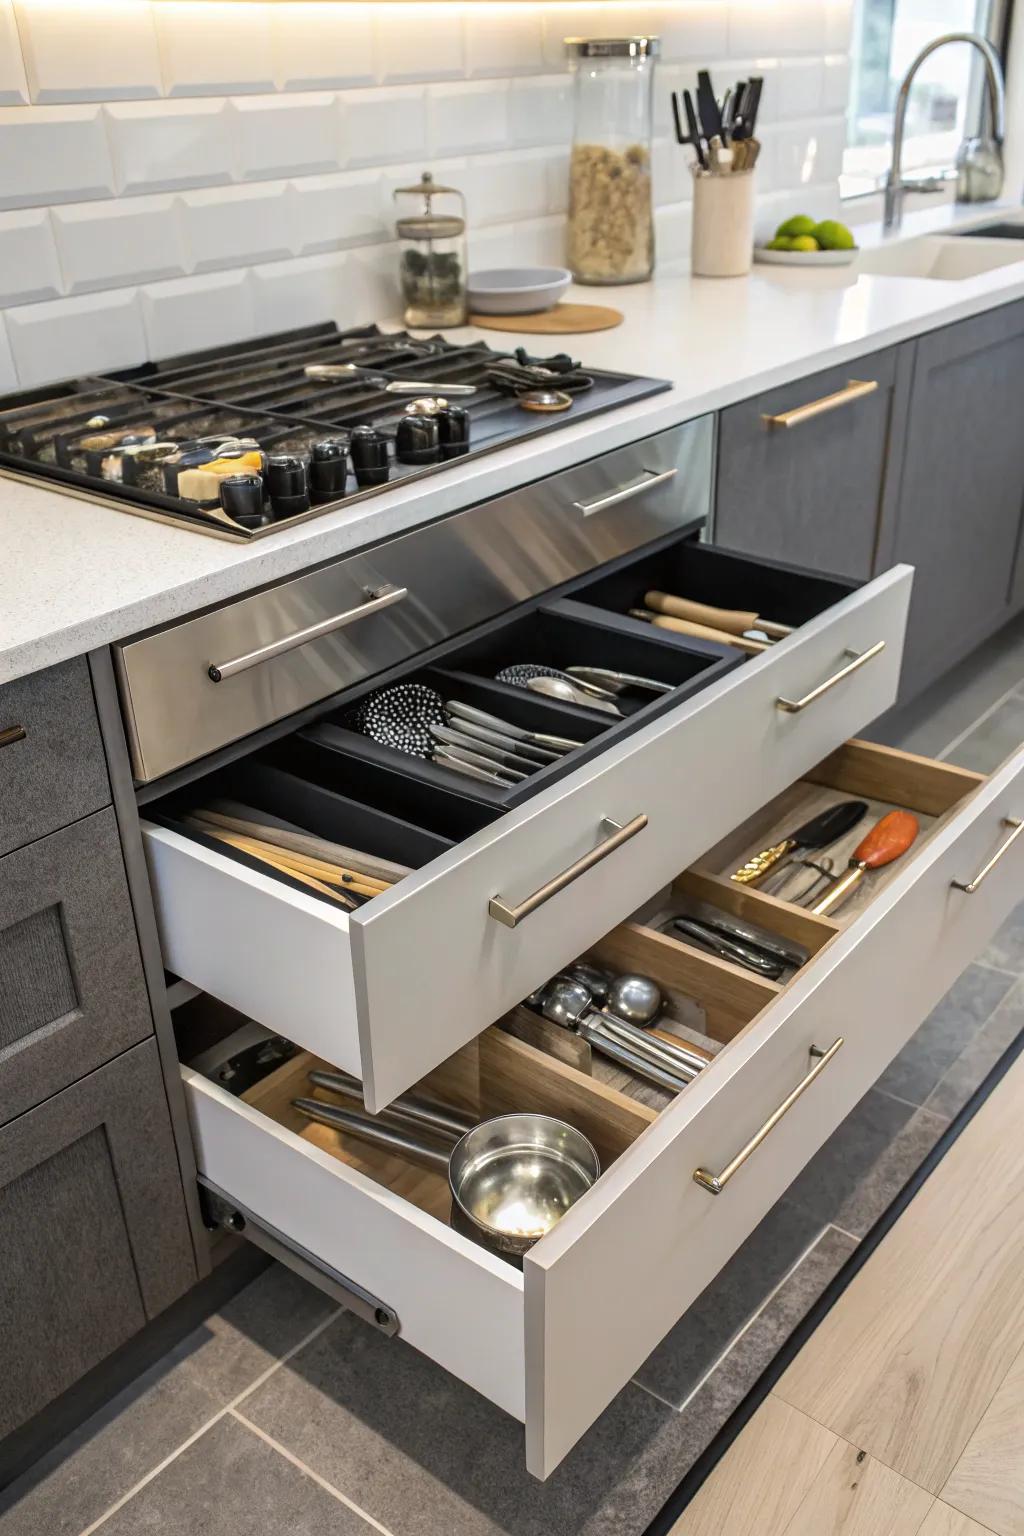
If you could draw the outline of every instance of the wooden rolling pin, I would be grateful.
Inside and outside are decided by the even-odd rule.
[[[645,596],[646,607],[660,614],[689,621],[742,637],[747,630],[759,628],[771,639],[783,638],[793,632],[791,627],[761,618],[756,612],[723,609],[658,591],[648,591]]]
[[[640,618],[656,627],[740,649],[750,654],[759,654],[769,647],[770,642],[750,640],[740,636],[685,619],[680,619],[641,609],[629,609],[630,616]]]

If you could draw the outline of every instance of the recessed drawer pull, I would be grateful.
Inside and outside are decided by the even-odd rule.
[[[749,1141],[717,1176],[703,1168],[699,1168],[693,1173],[694,1182],[713,1195],[719,1195],[735,1174],[760,1146],[802,1095],[835,1057],[844,1044],[844,1037],[839,1036],[826,1051],[812,1044],[809,1051],[814,1063],[806,1075],[757,1131]]]
[[[546,883],[517,906],[511,907],[498,895],[491,898],[488,904],[488,914],[506,927],[514,928],[528,916],[565,888],[642,831],[648,824],[648,817],[642,813],[623,825],[606,817],[602,822],[602,830],[610,830],[610,835],[565,870]]]
[[[876,392],[878,388],[877,381],[866,381],[850,380],[845,387],[834,393],[779,414],[764,414],[762,418],[768,429],[790,429],[806,421],[830,412]]]
[[[670,481],[675,478],[678,472],[676,466],[662,472],[645,471],[642,478],[607,495],[592,502],[573,502],[573,507],[585,517],[630,500],[648,490]]]
[[[800,712],[884,651],[887,643],[881,639],[864,652],[858,653],[847,648],[843,654],[851,659],[847,664],[799,700],[792,700],[782,697],[776,698],[776,707],[788,713]]]
[[[968,894],[974,894],[988,875],[1024,831],[1024,819],[1005,817],[1000,825],[1010,829],[1009,834],[987,863],[969,882],[951,881],[951,887]]]
[[[355,608],[322,621],[239,657],[220,663],[211,663],[208,668],[208,674],[212,681],[217,683],[331,633],[370,615],[399,602],[408,596],[408,588],[387,585],[375,591],[367,590],[368,601]]]
[[[26,738],[26,731],[24,727],[20,725],[16,725],[0,730],[0,748],[13,744]]]

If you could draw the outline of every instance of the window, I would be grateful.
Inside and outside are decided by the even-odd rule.
[[[997,0],[855,0],[851,53],[852,67],[846,148],[840,185],[843,198],[874,192],[883,184],[890,165],[893,116],[899,85],[920,48],[945,31],[972,31],[992,35],[997,22]],[[978,129],[983,98],[984,71],[979,53],[968,45],[947,45],[929,57],[916,75],[908,105],[903,160],[904,171],[916,174],[939,174],[951,167],[961,140]]]

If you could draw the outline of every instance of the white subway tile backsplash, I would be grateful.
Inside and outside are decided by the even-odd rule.
[[[274,69],[271,24],[272,4],[256,0],[155,0],[153,9],[160,49],[164,90],[170,97],[269,91],[274,89]]]
[[[470,157],[462,177],[462,189],[466,196],[470,222],[473,228],[488,224],[511,223],[536,216],[538,210],[546,210],[548,206],[548,157],[543,150],[520,151],[491,155]]]
[[[302,178],[293,183],[292,215],[294,222],[295,250],[302,255],[334,251],[346,246],[367,244],[385,240],[393,234],[393,214],[385,204],[381,174],[373,169]],[[418,171],[410,173],[414,182],[418,176]]]
[[[842,119],[833,120],[824,119],[814,122],[783,124],[774,133],[778,157],[774,184],[779,188],[800,188],[830,179],[838,179],[845,139],[845,125]]]
[[[541,13],[532,7],[498,6],[482,5],[468,8],[465,19],[467,72],[472,76],[504,77],[541,71],[545,66],[544,38]]]
[[[829,53],[849,53],[853,20],[853,0],[825,0],[825,33],[823,47]]]
[[[248,339],[259,332],[254,326],[252,297],[247,272],[243,270],[189,277],[148,285],[139,290],[149,356],[156,359]]]
[[[111,195],[114,189],[112,166],[100,107],[13,107],[5,110],[2,123],[3,169],[0,178],[0,208],[36,206]]]
[[[105,293],[71,297],[6,310],[7,331],[20,385],[26,388],[83,373],[101,372],[139,365],[147,358],[146,341],[135,289],[117,289]]]
[[[337,316],[340,325],[364,324],[368,318],[401,324],[401,301],[398,278],[400,251],[396,241],[381,245],[351,250],[347,255],[348,267],[343,309]]]
[[[787,120],[820,114],[823,109],[824,79],[824,64],[818,57],[780,60],[776,74],[775,88]]]
[[[765,55],[774,57],[791,54],[821,53],[825,51],[826,6],[834,0],[731,0],[729,7],[728,46],[730,54],[737,57]]]
[[[177,200],[188,253],[188,270],[203,272],[222,268],[246,266],[250,262],[281,259],[292,255],[297,248],[295,200],[291,184],[284,180],[247,186],[205,189],[185,193]]]
[[[692,198],[692,151],[678,145],[674,138],[666,138],[655,139],[652,149],[651,165],[653,197],[656,206],[676,204]]]
[[[381,165],[426,153],[426,103],[423,89],[416,86],[347,91],[338,97],[338,107],[341,123],[341,156],[343,164],[353,167]]]
[[[8,339],[3,315],[0,311],[0,391],[5,392],[14,391],[18,386],[18,379],[13,356]]]
[[[559,217],[547,217],[517,224],[470,231],[469,245],[470,271],[478,271],[504,266],[543,265],[566,265],[566,244],[564,220]]]
[[[0,214],[0,306],[25,303],[57,297],[63,290],[49,212],[45,209],[31,209]]]
[[[516,79],[510,83],[508,94],[508,130],[510,140],[522,145],[544,145],[567,144],[571,138],[573,118],[571,81],[568,76],[563,75]]]
[[[273,53],[276,84],[283,90],[315,90],[374,83],[375,71],[372,7],[353,3],[325,3],[321,0],[290,0],[287,4],[275,4],[271,20]]]
[[[827,114],[841,115],[846,112],[849,98],[850,78],[850,59],[848,53],[826,56],[823,66],[824,71],[822,109]]]
[[[29,102],[29,94],[12,0],[0,0],[0,105],[19,105]]]
[[[333,253],[269,263],[253,269],[249,278],[253,309],[254,335],[267,334],[339,316],[345,313],[350,276],[348,253]]]
[[[671,204],[655,209],[655,236],[656,262],[665,262],[689,258],[692,221],[692,202]]]
[[[550,154],[547,162],[548,209],[550,213],[563,215],[568,211],[569,195],[569,180],[570,150],[565,148]]]
[[[124,201],[110,200],[94,203],[72,204],[52,209],[55,240],[67,291],[80,293],[175,276],[186,270],[186,260],[174,199],[167,196],[147,196]]]
[[[397,4],[374,7],[373,20],[376,49],[376,72],[381,81],[397,83],[457,78],[464,74],[465,65],[462,16],[456,11],[441,11],[432,8],[426,20],[417,18]]]
[[[508,109],[509,87],[506,82],[465,82],[457,84],[432,86],[428,89],[431,144],[436,154],[477,153],[492,149],[504,148],[508,142]]]
[[[228,128],[228,103],[218,99],[207,102],[169,102],[111,105],[105,109],[119,193],[152,192],[227,183],[232,179],[232,148]]]
[[[655,26],[662,40],[662,57],[664,61],[692,60],[700,66],[725,54],[728,44],[728,7],[724,0],[683,0],[683,3],[671,7]]]
[[[161,93],[161,69],[156,33],[148,0],[98,0],[83,7],[69,6],[65,0],[17,0],[16,9],[23,53],[32,99],[40,103],[154,97]]]
[[[295,95],[244,97],[230,102],[228,108],[228,130],[234,141],[237,178],[244,181],[283,176],[321,173],[337,168],[339,156],[339,125],[335,96],[330,93],[304,93]]]

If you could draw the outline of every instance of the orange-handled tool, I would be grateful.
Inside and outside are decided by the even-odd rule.
[[[916,817],[907,811],[891,811],[881,818],[855,848],[846,871],[810,910],[817,915],[826,915],[846,900],[867,873],[887,865],[903,855],[913,845],[919,830],[919,824]]]

